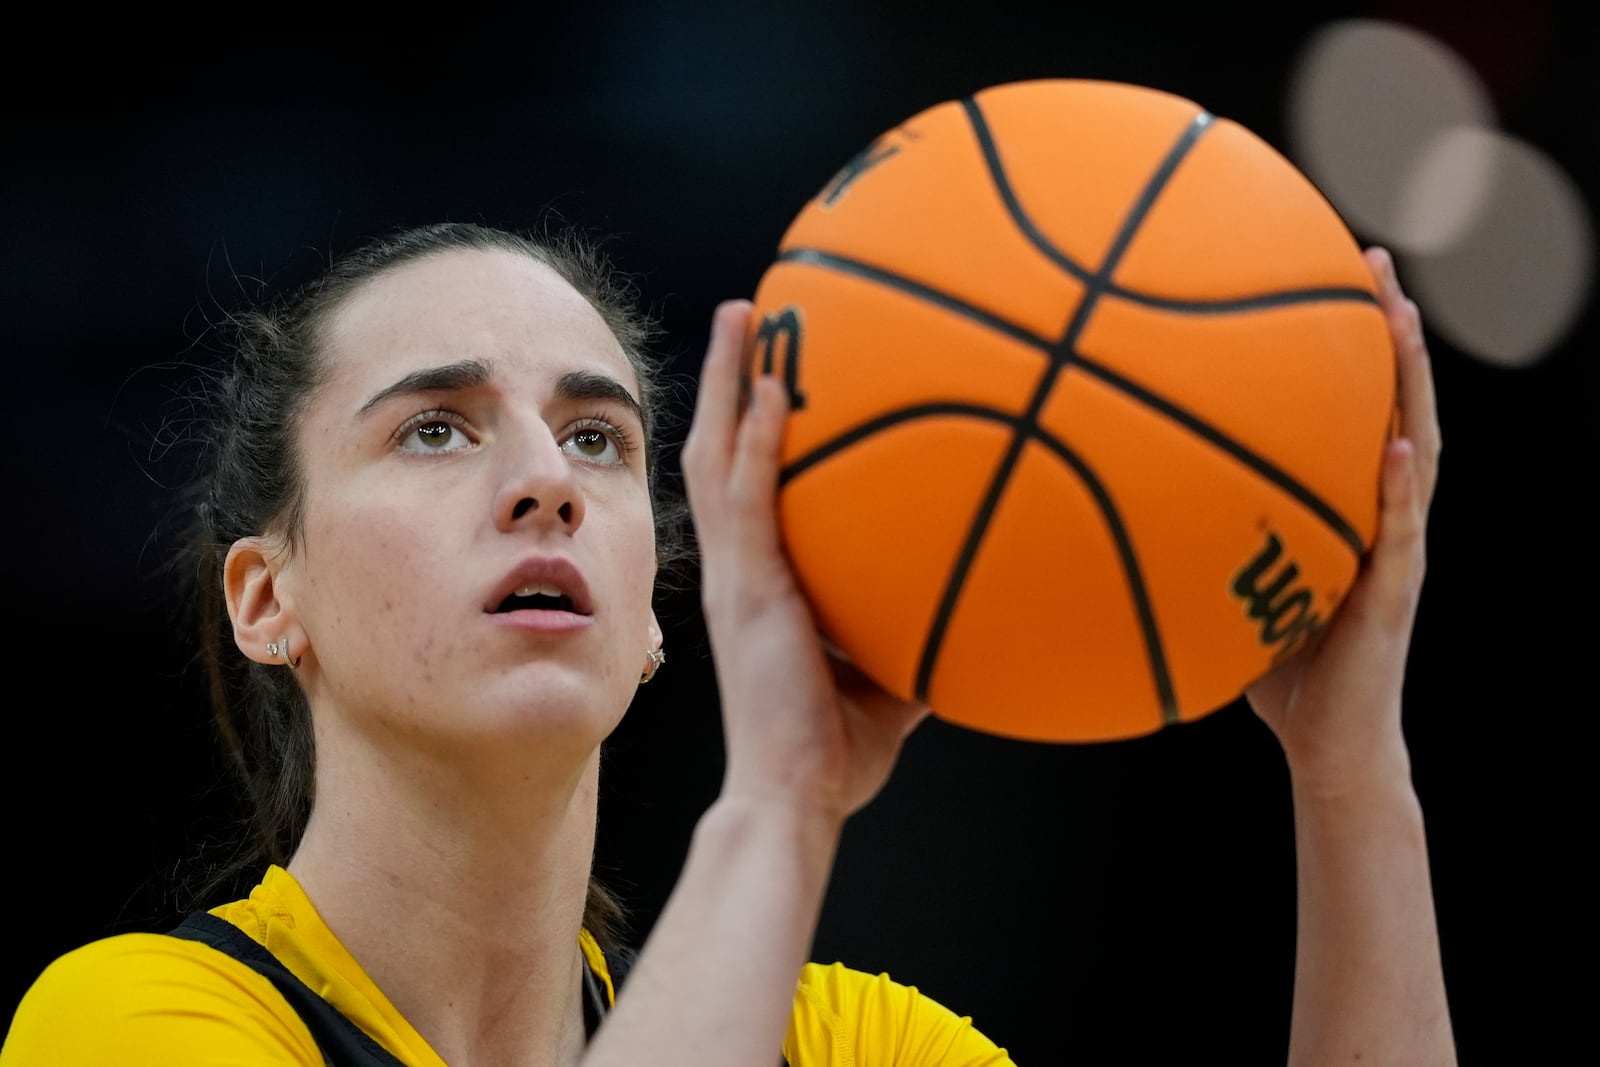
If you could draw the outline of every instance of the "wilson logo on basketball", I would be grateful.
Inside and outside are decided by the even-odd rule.
[[[780,311],[767,314],[762,318],[755,337],[753,355],[759,355],[761,374],[772,374],[781,346],[785,387],[788,394],[791,412],[804,408],[804,394],[798,389],[798,372],[801,353],[801,340],[802,326],[798,309],[789,305]]]
[[[1275,534],[1268,531],[1266,545],[1233,577],[1230,592],[1244,602],[1246,617],[1260,624],[1260,636],[1263,646],[1279,645],[1273,659],[1282,659],[1299,646],[1322,626],[1322,621],[1312,607],[1313,593],[1304,585],[1294,585],[1300,574],[1299,567],[1292,559],[1284,559],[1282,566],[1272,570],[1283,554],[1283,544]]]

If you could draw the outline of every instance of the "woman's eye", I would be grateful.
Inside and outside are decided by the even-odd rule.
[[[589,426],[576,429],[561,445],[569,454],[587,461],[610,465],[622,464],[623,459],[621,451],[616,440],[602,428]]]
[[[473,443],[466,433],[451,420],[436,413],[417,417],[404,425],[396,435],[402,450],[418,453],[450,452],[468,447]]]

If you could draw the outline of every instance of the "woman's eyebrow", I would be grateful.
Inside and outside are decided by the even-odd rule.
[[[420,393],[455,392],[488,384],[492,376],[490,364],[477,360],[463,360],[454,363],[417,370],[372,394],[359,408],[358,417],[393,396]],[[625,405],[642,424],[645,420],[640,404],[623,383],[609,375],[588,371],[570,371],[561,375],[556,384],[555,395],[564,400],[611,400]]]
[[[605,374],[587,371],[572,371],[562,374],[557,383],[555,393],[558,398],[569,400],[613,400],[628,408],[642,426],[645,422],[642,407],[629,390],[617,379]]]
[[[477,360],[463,360],[441,366],[420,369],[377,391],[364,402],[357,413],[358,417],[390,398],[397,395],[431,392],[452,392],[482,386],[491,379],[491,369],[488,363]]]

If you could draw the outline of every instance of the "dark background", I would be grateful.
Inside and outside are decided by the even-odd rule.
[[[6,646],[13,690],[3,745],[8,843],[0,1019],[48,959],[94,936],[163,923],[176,905],[164,881],[227,817],[199,690],[162,591],[172,480],[184,451],[160,447],[172,370],[245,278],[292,281],[327,253],[396,224],[453,218],[526,226],[548,209],[618,237],[611,250],[662,317],[676,372],[694,374],[717,300],[751,293],[789,219],[841,164],[876,135],[925,107],[994,84],[1037,77],[1095,77],[1147,84],[1187,96],[1284,146],[1284,92],[1292,60],[1314,28],[1335,17],[1389,16],[1439,35],[1485,72],[1503,129],[1546,151],[1593,197],[1594,37],[1577,32],[1572,7],[1533,3],[1489,19],[1487,5],[1284,5],[1267,15],[1202,6],[855,3],[624,6],[595,3],[513,14],[431,9],[365,20],[269,7],[255,20],[200,10],[180,21],[37,14],[7,42],[0,200],[6,218],[0,307],[12,373],[10,437],[22,460],[6,512]],[[968,1015],[1023,1063],[1282,1062],[1291,993],[1294,907],[1292,832],[1283,762],[1267,731],[1237,704],[1193,724],[1132,741],[1090,746],[1027,745],[930,722],[913,736],[884,794],[847,826],[815,954],[893,975]],[[1593,311],[1544,360],[1519,370],[1492,366],[1431,336],[1447,448],[1431,526],[1429,578],[1414,647],[1406,720],[1429,834],[1448,987],[1463,1063],[1542,1062],[1569,1043],[1582,1002],[1560,966],[1587,944],[1592,883],[1580,873],[1587,721],[1595,707],[1577,638],[1590,636],[1588,476]],[[716,698],[691,592],[664,600],[669,662],[610,743],[601,814],[601,866],[647,931],[721,774]]]

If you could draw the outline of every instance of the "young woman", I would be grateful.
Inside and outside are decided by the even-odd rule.
[[[195,499],[201,636],[219,724],[256,812],[259,882],[250,894],[195,916],[180,930],[110,936],[65,954],[45,970],[22,1001],[0,1055],[2,1067],[42,1064],[681,1064],[900,1065],[1009,1063],[1004,1051],[955,1013],[886,978],[806,960],[844,820],[876,794],[925,709],[891,698],[827,652],[781,553],[773,509],[785,390],[763,379],[741,408],[739,366],[751,305],[736,299],[717,308],[682,463],[702,560],[702,599],[720,693],[727,755],[722,791],[698,823],[681,877],[636,959],[614,939],[615,906],[591,877],[600,746],[665,657],[651,596],[660,565],[672,556],[673,509],[654,499],[656,372],[645,350],[650,335],[593,251],[576,239],[539,240],[465,224],[404,231],[344,259],[281,305],[237,315],[235,356],[216,384],[209,472]],[[1404,434],[1385,458],[1381,533],[1357,585],[1322,639],[1251,689],[1250,700],[1286,751],[1294,795],[1301,900],[1290,1062],[1445,1063],[1454,1061],[1420,812],[1401,728],[1400,688],[1424,567],[1424,526],[1441,445],[1417,309],[1401,293],[1386,254],[1368,253],[1398,350]]]

